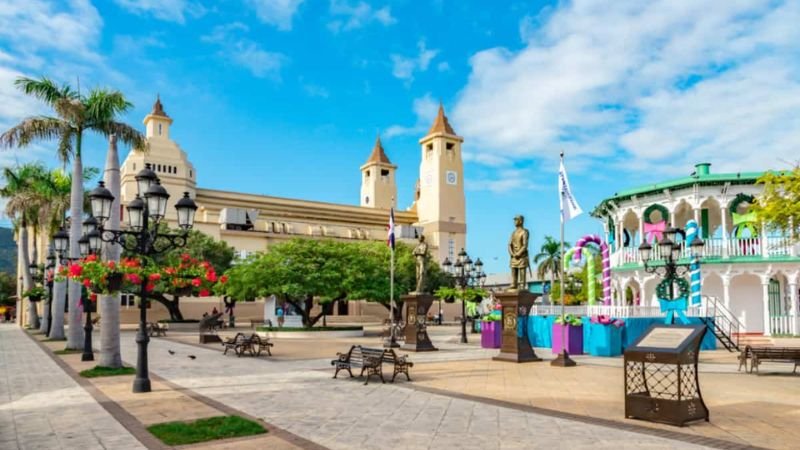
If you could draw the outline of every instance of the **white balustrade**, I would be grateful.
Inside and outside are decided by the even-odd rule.
[[[771,316],[770,319],[770,332],[772,336],[779,335],[792,335],[792,322],[795,318],[791,315],[785,314],[787,315]]]
[[[564,307],[564,313],[579,316],[590,316],[603,315],[618,318],[663,317],[664,315],[659,306],[643,306],[595,305],[573,305]],[[544,316],[553,316],[560,315],[562,310],[560,305],[534,305],[530,311],[529,315]],[[713,317],[714,313],[712,309],[705,305],[688,307],[685,313],[687,317]]]

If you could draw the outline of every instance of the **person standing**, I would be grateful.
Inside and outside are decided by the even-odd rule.
[[[284,314],[285,314],[283,306],[279,306],[276,312],[278,324],[279,329],[280,327],[281,329],[284,323]]]

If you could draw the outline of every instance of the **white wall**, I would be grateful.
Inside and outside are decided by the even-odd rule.
[[[731,282],[730,292],[731,300],[731,310],[736,317],[741,321],[746,331],[750,333],[763,332],[764,328],[763,323],[764,319],[763,314],[763,292],[759,276],[749,275],[739,275],[733,278]]]

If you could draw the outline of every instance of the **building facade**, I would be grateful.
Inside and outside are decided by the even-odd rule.
[[[769,232],[748,208],[763,188],[755,183],[762,173],[712,174],[708,163],[697,164],[692,176],[626,190],[602,201],[592,214],[603,222],[607,242],[611,243],[613,250],[611,257],[613,303],[619,305],[631,304],[658,306],[655,290],[660,279],[645,271],[638,254],[638,246],[645,240],[651,243],[660,239],[663,231],[670,225],[683,229],[691,218],[699,224],[701,235],[705,243],[701,267],[703,302],[711,301],[727,309],[741,324],[745,333],[771,335],[800,334],[800,318],[798,314],[798,283],[800,279],[800,248],[789,237]],[[688,257],[686,246],[682,243],[684,256]]]

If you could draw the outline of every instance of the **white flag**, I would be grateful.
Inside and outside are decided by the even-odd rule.
[[[573,196],[570,187],[566,171],[564,165],[563,156],[560,163],[559,176],[560,206],[562,223],[574,218],[581,214],[582,210]]]

